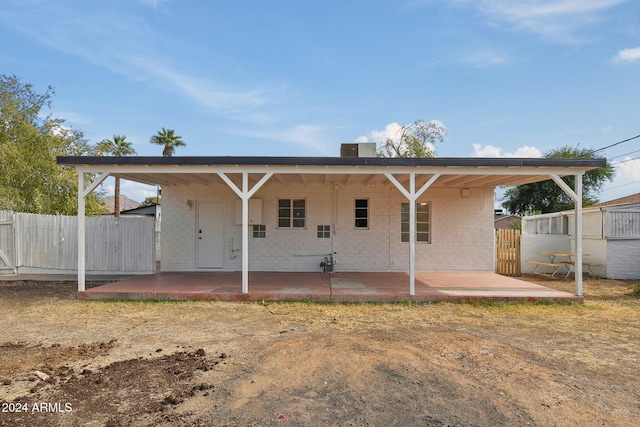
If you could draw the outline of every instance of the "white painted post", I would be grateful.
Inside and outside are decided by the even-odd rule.
[[[384,174],[409,201],[410,207],[410,237],[409,241],[410,245],[409,261],[410,265],[410,295],[415,296],[415,258],[416,232],[416,202],[419,197],[440,177],[441,173],[435,173],[420,189],[416,191],[415,184],[416,172],[410,172],[410,191],[407,191],[403,186],[391,173],[385,172]]]
[[[78,213],[77,217],[78,225],[78,289],[79,293],[85,290],[86,251],[85,210],[85,198],[110,175],[110,171],[102,172],[90,185],[85,188],[85,170],[77,170],[78,174]]]
[[[85,267],[86,269],[85,246],[86,243],[85,234],[85,175],[83,171],[78,171],[78,215],[77,219],[78,249],[77,275],[78,285],[78,292],[82,292],[85,291]]]
[[[583,268],[582,230],[582,202],[583,184],[582,180],[584,173],[575,174],[575,191],[570,188],[557,174],[549,175],[574,202],[574,212],[575,216],[574,220],[575,230],[575,250],[576,254],[574,268],[576,288],[575,292],[576,296],[582,296],[582,284],[583,280],[582,276]]]
[[[410,279],[410,295],[414,296],[416,292],[415,289],[415,261],[416,239],[416,211],[415,172],[411,172],[410,175],[409,192],[410,196],[409,201],[410,219],[409,236],[409,242],[410,250],[409,257]]]
[[[249,226],[249,200],[273,174],[272,172],[266,173],[250,190],[249,188],[247,171],[242,173],[242,189],[240,189],[222,172],[217,172],[218,176],[241,198],[242,202],[242,275],[242,293],[248,293],[248,275],[249,251],[248,247],[249,235],[248,224]]]
[[[583,174],[575,174],[575,186],[576,200],[574,201],[575,211],[575,230],[576,235],[575,237],[576,255],[575,268],[576,296],[583,296],[583,291],[582,287],[583,283],[583,254],[582,237],[583,231],[582,210]]]
[[[249,200],[251,196],[249,193],[248,182],[248,173],[243,171],[242,178],[242,193],[241,197],[242,201],[242,293],[248,293],[248,277],[249,251],[248,247],[249,235],[249,231],[248,227],[249,223]]]

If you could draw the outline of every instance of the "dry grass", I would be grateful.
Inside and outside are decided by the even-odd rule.
[[[79,372],[86,367],[96,371],[122,361],[150,360],[185,349],[203,348],[207,354],[232,354],[224,370],[214,371],[217,392],[211,394],[223,415],[212,424],[257,424],[277,410],[293,412],[304,406],[312,409],[301,415],[300,425],[312,425],[317,418],[349,408],[345,413],[368,413],[372,401],[379,403],[373,425],[389,425],[383,414],[409,414],[414,408],[401,404],[408,401],[442,412],[437,425],[522,425],[527,423],[541,425],[626,425],[639,417],[640,381],[637,366],[640,355],[640,299],[634,292],[638,282],[588,279],[584,283],[585,304],[531,303],[434,304],[414,303],[381,304],[286,302],[260,303],[208,302],[79,301],[72,286],[1,286],[0,349],[14,365],[1,373],[39,369],[45,355],[53,366],[59,362],[58,352],[65,355],[64,362]],[[574,282],[526,276],[521,279],[573,293]],[[0,400],[27,394],[32,383],[16,381],[0,394]],[[199,409],[193,409],[193,421],[210,421],[211,400],[206,400]],[[494,415],[478,422],[478,405],[484,405],[479,413]],[[394,403],[388,399],[396,388],[400,399]],[[82,389],[77,398],[86,405],[86,394]],[[40,400],[58,396],[42,394]],[[364,396],[362,403],[353,397]],[[273,401],[277,407],[264,406]]]

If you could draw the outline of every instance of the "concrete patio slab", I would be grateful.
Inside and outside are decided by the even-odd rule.
[[[342,272],[329,274],[310,272],[249,272],[249,293],[243,294],[241,290],[241,272],[176,273],[164,272],[158,274],[133,277],[94,287],[78,293],[80,299],[171,300],[224,300],[228,301],[293,300],[359,302],[383,302],[406,301],[426,302],[433,301],[571,301],[582,302],[584,298],[513,278],[490,273],[444,273],[422,272],[416,273],[416,295],[409,295],[408,274],[402,273]]]

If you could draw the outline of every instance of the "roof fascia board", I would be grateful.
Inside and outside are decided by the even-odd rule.
[[[113,175],[138,173],[155,174],[188,174],[192,173],[211,174],[257,173],[262,174],[270,173],[279,174],[383,174],[390,173],[396,175],[414,172],[418,174],[465,175],[553,175],[561,176],[572,175],[589,170],[591,167],[576,168],[558,167],[487,167],[479,168],[474,166],[450,168],[446,167],[412,166],[287,166],[243,165],[234,166],[222,165],[122,165],[111,165],[107,166],[95,164],[97,165],[74,165],[78,171],[98,173],[108,172]]]
[[[445,158],[351,158],[329,157],[261,157],[239,156],[208,156],[164,157],[130,156],[111,157],[103,156],[59,156],[57,160],[59,164],[72,165],[88,164],[95,165],[141,165],[206,166],[217,165],[236,166],[240,165],[273,166],[377,166],[381,167],[390,166],[455,167],[546,167],[550,166],[565,167],[581,167],[592,168],[606,166],[606,159],[557,159],[535,158]]]

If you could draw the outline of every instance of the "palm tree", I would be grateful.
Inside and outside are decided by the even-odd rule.
[[[126,141],[126,136],[113,134],[113,139],[104,139],[96,146],[99,155],[110,154],[117,156],[132,155],[137,153],[132,146],[132,142]],[[120,217],[120,178],[116,176],[115,178],[114,201],[114,217]]]
[[[164,146],[163,155],[165,157],[171,157],[175,152],[176,147],[183,147],[187,145],[182,141],[181,136],[175,135],[174,130],[166,129],[163,127],[161,131],[158,131],[156,135],[153,135],[150,139],[151,143]]]

